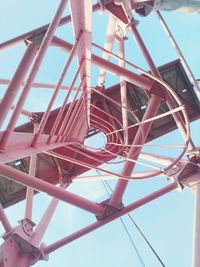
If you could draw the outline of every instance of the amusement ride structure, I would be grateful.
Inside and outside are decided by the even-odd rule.
[[[30,31],[0,44],[0,53],[20,43],[24,44],[24,53],[11,80],[1,77],[0,84],[6,89],[0,104],[0,201],[0,219],[5,232],[2,237],[0,267],[10,267],[17,266],[24,267],[36,264],[41,260],[47,260],[49,255],[56,250],[116,219],[176,189],[193,188],[195,199],[195,215],[193,261],[193,267],[200,267],[200,187],[199,183],[200,149],[194,144],[190,132],[190,122],[200,118],[199,85],[160,12],[164,10],[174,10],[188,12],[200,12],[200,1],[140,0],[102,0],[96,3],[89,0],[60,0],[59,6],[51,23]],[[138,16],[147,17],[151,12],[155,12],[177,53],[178,59],[158,67],[155,64],[138,30]],[[60,200],[93,215],[95,221],[87,226],[50,244],[43,244],[43,237]],[[162,175],[167,181],[166,186],[127,204],[125,192],[129,186],[134,187],[134,181],[151,179]],[[109,196],[97,202],[69,190],[78,181],[102,180]],[[46,72],[47,83],[37,82],[36,77],[40,73],[43,63],[52,51],[56,53],[62,53],[64,64],[59,70],[59,78],[56,84],[51,83],[50,70]],[[32,212],[34,198],[44,192],[53,198],[38,224],[35,224]],[[134,37],[149,69],[144,69],[133,63],[125,47],[133,41],[127,35]],[[97,43],[94,36],[99,34],[93,31],[93,24],[97,11],[108,18],[105,35],[105,44]],[[4,209],[25,200],[25,213],[18,225],[12,225]],[[48,91],[46,99],[37,100],[45,102],[45,108],[41,110],[34,110],[29,101],[35,89],[39,92]],[[157,143],[158,138],[172,133],[176,129],[178,142],[161,144]],[[67,27],[73,32],[70,37],[61,31]],[[165,266],[151,245],[148,243],[161,265]],[[108,180],[117,181],[111,189]],[[69,16],[62,16],[68,7]]]

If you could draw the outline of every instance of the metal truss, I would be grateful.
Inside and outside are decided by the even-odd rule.
[[[200,115],[200,105],[193,89],[199,95],[199,86],[160,13],[157,12],[159,19],[162,23],[178,53],[179,72],[183,73],[184,81],[191,93],[190,99],[183,99],[177,91],[163,76],[165,71],[156,66],[138,31],[134,13],[146,16],[153,10],[154,1],[121,1],[102,1],[94,5],[89,0],[69,0],[71,15],[62,17],[68,1],[62,0],[51,23],[26,33],[0,44],[0,52],[21,42],[25,42],[25,52],[11,80],[1,78],[0,83],[7,87],[0,104],[0,125],[2,129],[0,133],[0,174],[10,181],[24,185],[27,189],[9,203],[4,203],[0,208],[0,219],[5,231],[1,248],[0,267],[24,266],[31,266],[41,260],[46,260],[50,253],[100,227],[180,187],[188,186],[196,189],[196,206],[197,222],[199,217],[199,167],[200,161],[199,148],[194,145],[190,135],[190,121],[198,119]],[[96,222],[49,245],[43,245],[42,240],[59,200],[80,208],[96,216]],[[98,203],[68,191],[71,183],[86,179],[117,179],[116,185],[110,198]],[[128,205],[124,205],[123,198],[130,180],[150,179],[159,175],[167,176],[170,184]],[[68,55],[58,80],[57,84],[36,82],[36,77],[49,48],[63,51]],[[156,151],[156,146],[166,150],[171,144],[159,145],[149,142],[177,128],[182,138],[182,144],[171,147],[180,151],[174,157],[145,152],[146,148],[152,147]],[[130,62],[126,57],[125,50],[127,29],[132,33],[146,61],[150,71],[146,71]],[[93,42],[92,16],[100,9],[109,16],[105,43],[104,47]],[[38,112],[25,108],[25,104],[33,88],[38,90],[51,89],[52,93],[44,111]],[[32,206],[36,191],[44,192],[53,197],[39,224],[35,225],[32,218]],[[12,227],[3,208],[25,198],[26,206],[24,216],[17,226]],[[105,143],[103,147],[96,149],[85,144],[85,140],[101,132],[105,137]],[[74,34],[70,43],[68,38],[57,37],[56,29],[65,26],[70,23]],[[119,76],[119,84],[106,89],[105,80],[109,73]],[[199,266],[200,259],[198,234],[195,237],[194,260],[193,267]],[[98,72],[98,82],[94,87],[92,73],[94,67]],[[99,170],[103,175],[87,176],[87,170]],[[57,109],[54,104],[61,90],[64,94]],[[23,116],[27,117],[27,123],[20,125],[16,122]],[[65,85],[65,77],[71,75],[71,85]],[[17,169],[13,162],[20,162],[20,166],[25,166],[23,170]],[[115,171],[115,165],[123,163],[121,171]],[[114,53],[114,44],[118,45],[118,54]],[[196,223],[195,232],[199,233],[199,224]],[[18,94],[17,103],[13,104]]]

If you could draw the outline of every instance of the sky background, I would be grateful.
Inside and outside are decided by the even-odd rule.
[[[184,189],[182,193],[175,191],[131,213],[135,220],[141,228],[167,267],[191,267],[192,243],[193,208],[193,196],[190,190]],[[138,267],[142,266],[120,221],[117,220],[75,241],[52,254],[48,262],[39,262],[35,265],[41,267],[52,266],[98,267],[102,266],[117,267]],[[54,0],[50,1],[0,0],[0,43],[25,32],[47,23],[52,19],[59,1]],[[199,28],[200,24],[200,16],[193,14],[162,13],[182,50],[196,78],[200,78],[200,54],[199,50],[200,38]],[[60,203],[44,239],[45,244],[49,244],[95,221],[94,216],[66,204]],[[140,22],[138,28],[157,66],[178,58],[161,27],[154,13],[146,18],[138,18]],[[64,53],[51,47],[48,52],[40,71],[35,81],[56,83],[58,76],[67,57]],[[131,182],[124,197],[124,203],[128,204],[169,183],[162,177],[145,181]],[[0,51],[0,79],[11,79],[25,48],[24,44],[20,44],[5,51]],[[124,221],[147,267],[157,267],[161,266],[149,249],[127,216],[123,216]],[[70,190],[98,202],[108,197],[101,181],[88,183],[84,182],[75,183],[71,186]],[[33,89],[26,103],[26,108],[33,111],[44,110],[52,92]],[[99,12],[94,14],[93,29],[93,41],[103,46],[108,16]],[[126,41],[126,54],[129,60],[148,70],[143,58],[132,36],[128,33],[128,41]],[[40,194],[35,197],[33,219],[37,223],[51,198],[44,194]],[[24,202],[5,210],[14,226],[24,215]],[[57,35],[62,37],[69,41],[73,42],[71,25],[63,27],[57,31]],[[156,141],[162,144],[176,143],[179,137],[177,132],[174,132]],[[199,122],[194,122],[191,127],[194,144],[199,145]],[[109,75],[106,80],[106,86],[119,82],[118,77]],[[98,77],[98,70],[94,68],[92,79],[92,85],[96,86]],[[55,107],[59,105],[63,92],[58,97]],[[0,94],[3,95],[6,86],[0,86]],[[71,77],[66,77],[65,84],[69,84]],[[120,163],[114,170],[121,171]],[[114,187],[114,182],[110,182],[110,186]],[[73,72],[75,61],[70,71]],[[70,11],[66,9],[65,16]],[[18,123],[24,122],[22,118]],[[4,229],[0,228],[2,235]]]

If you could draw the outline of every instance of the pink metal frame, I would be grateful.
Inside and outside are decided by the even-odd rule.
[[[61,18],[67,4],[67,0],[62,0],[59,6],[52,23],[17,37],[4,43],[0,44],[0,51],[26,39],[28,44],[24,55],[14,75],[11,80],[1,79],[0,84],[9,85],[0,104],[0,127],[7,121],[7,115],[10,110],[14,110],[5,130],[0,133],[0,174],[5,176],[14,181],[27,186],[26,201],[26,206],[24,218],[16,228],[11,225],[2,207],[0,205],[0,219],[5,230],[4,241],[2,245],[3,258],[0,266],[7,266],[8,257],[11,265],[24,267],[37,262],[40,259],[46,259],[48,254],[86,234],[163,195],[177,188],[179,183],[175,182],[123,208],[122,201],[129,180],[134,179],[148,178],[156,174],[164,173],[179,161],[187,148],[191,152],[195,147],[190,138],[188,116],[172,89],[162,81],[159,72],[152,59],[139,33],[127,7],[123,5],[124,15],[130,23],[130,28],[152,73],[144,72],[146,76],[141,76],[126,68],[127,61],[125,54],[123,36],[117,36],[114,27],[120,18],[114,18],[111,14],[105,48],[97,47],[103,50],[103,58],[91,52],[93,44],[92,39],[92,13],[101,7],[97,4],[92,7],[91,2],[70,0],[72,16]],[[109,200],[105,203],[97,203],[67,191],[68,183],[63,183],[58,186],[36,178],[37,154],[42,152],[59,159],[90,169],[101,170],[110,175],[119,177],[118,182]],[[141,152],[156,116],[159,107],[162,101],[166,102],[173,117],[185,141],[183,151],[177,159],[146,154]],[[59,199],[93,214],[98,218],[96,222],[46,247],[41,246],[42,239],[50,221],[56,209]],[[34,122],[34,133],[15,132],[14,129],[21,114],[33,119],[35,115],[24,109],[24,104],[32,88],[42,88],[53,89],[53,94],[40,122]],[[132,144],[128,144],[128,115],[134,115],[127,106],[126,81],[130,82],[146,91],[149,96],[149,102],[141,122],[137,123],[137,130]],[[49,46],[57,47],[70,54],[56,85],[38,83],[34,81]],[[91,88],[91,68],[94,65],[100,68],[99,88],[103,86],[107,72],[114,73],[120,77],[121,91],[121,104],[106,96],[98,88]],[[101,151],[97,151],[99,158],[85,151],[83,141],[90,127],[98,128],[107,135],[107,143]],[[47,193],[53,197],[51,202],[38,225],[33,230],[32,215],[32,208],[34,196],[34,190]],[[100,97],[109,101],[121,108],[123,118],[121,123],[106,110],[101,110],[90,101],[94,92]],[[72,21],[75,38],[75,44],[73,45],[55,36],[56,28]],[[59,110],[49,133],[45,132],[59,90],[67,90],[66,96]],[[97,166],[105,162],[104,156],[110,159],[121,157],[125,163],[121,173],[115,173]],[[30,165],[28,175],[4,164],[19,159],[30,156]],[[146,165],[155,167],[156,171],[148,171],[139,173],[133,172],[135,165],[141,163],[139,157],[152,160],[153,164]],[[76,56],[78,60],[78,66],[70,86],[64,86],[63,82],[72,61]],[[115,41],[119,44],[118,64],[113,63],[109,60],[112,55],[112,48]],[[23,257],[18,252],[18,248],[11,248],[11,244],[17,240],[19,244],[25,244]],[[53,151],[55,149],[63,147],[76,156],[72,157]],[[124,134],[124,141],[115,129],[114,124],[119,124]],[[23,90],[15,107],[13,103],[22,86]],[[122,150],[129,148],[129,155],[123,155]],[[156,167],[156,162],[167,166],[160,168]],[[174,102],[174,98],[179,105],[178,109]],[[82,159],[76,158],[78,154]],[[76,179],[75,175],[72,179]]]

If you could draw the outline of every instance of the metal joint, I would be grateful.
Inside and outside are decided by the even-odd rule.
[[[185,181],[192,175],[198,171],[198,166],[191,162],[179,162],[178,164],[174,166],[170,169],[165,172],[165,176],[166,175],[168,179],[172,179],[176,181],[180,184],[184,185],[186,184]]]
[[[31,43],[38,44],[38,49],[39,47],[39,46],[42,42],[47,30],[44,31],[39,33],[35,33],[34,35],[30,36],[24,40],[24,41],[27,46]]]
[[[190,162],[197,163],[195,164],[200,164],[200,147],[198,147],[188,153],[187,156]]]
[[[29,219],[27,218],[25,219],[24,219],[20,221],[19,222],[25,234],[28,234],[26,235],[31,236],[33,232],[33,229],[35,225],[36,224]]]
[[[108,204],[110,200],[111,199],[106,199],[108,200],[101,202],[103,203],[99,203],[104,207],[105,207],[104,213],[100,216],[96,216],[97,220],[99,221],[112,215],[123,209],[124,207],[123,203],[121,203],[117,206],[119,207],[114,207]]]

